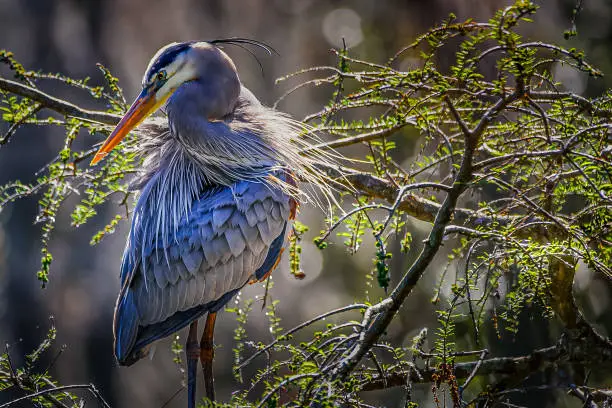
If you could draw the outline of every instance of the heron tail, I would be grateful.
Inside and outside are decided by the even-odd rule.
[[[114,325],[115,343],[114,345],[116,358],[120,365],[131,365],[143,356],[134,357],[133,348],[137,338],[139,323],[138,311],[134,302],[134,297],[132,292],[128,290],[124,296],[119,297],[115,312]]]

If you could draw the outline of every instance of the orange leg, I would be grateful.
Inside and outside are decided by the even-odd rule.
[[[188,408],[196,408],[197,363],[200,352],[200,349],[198,345],[198,320],[192,322],[189,328],[189,333],[187,338],[185,350],[186,350],[188,374]]]
[[[213,372],[214,346],[213,342],[215,319],[216,321],[216,313],[209,313],[207,317],[205,328],[200,343],[200,360],[204,375],[206,394],[207,398],[211,401],[215,401],[214,381]]]

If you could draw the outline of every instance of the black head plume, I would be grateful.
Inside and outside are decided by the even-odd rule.
[[[222,45],[226,44],[235,46],[240,48],[246,51],[254,57],[258,64],[262,73],[262,77],[264,75],[264,71],[262,63],[258,57],[249,46],[258,48],[262,49],[267,52],[270,56],[273,54],[280,55],[274,48],[267,44],[263,42],[256,40],[246,38],[236,37],[230,37],[232,38],[210,40],[209,43],[215,45]]]

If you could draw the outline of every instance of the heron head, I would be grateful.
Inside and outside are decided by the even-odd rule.
[[[214,87],[216,95],[206,95],[224,101],[228,100],[228,96],[222,93],[228,93],[232,96],[238,97],[240,85],[235,65],[227,55],[212,43],[206,42],[186,42],[184,43],[172,43],[160,49],[151,60],[144,75],[142,83],[142,90],[125,115],[97,152],[91,163],[96,164],[114,148],[126,135],[145,119],[163,105],[168,99],[181,85],[196,80]]]

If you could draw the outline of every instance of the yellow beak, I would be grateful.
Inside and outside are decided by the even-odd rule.
[[[90,164],[93,165],[97,163],[105,157],[125,136],[158,108],[166,98],[158,102],[155,97],[155,92],[150,88],[143,90],[133,103],[125,115],[97,152]]]

